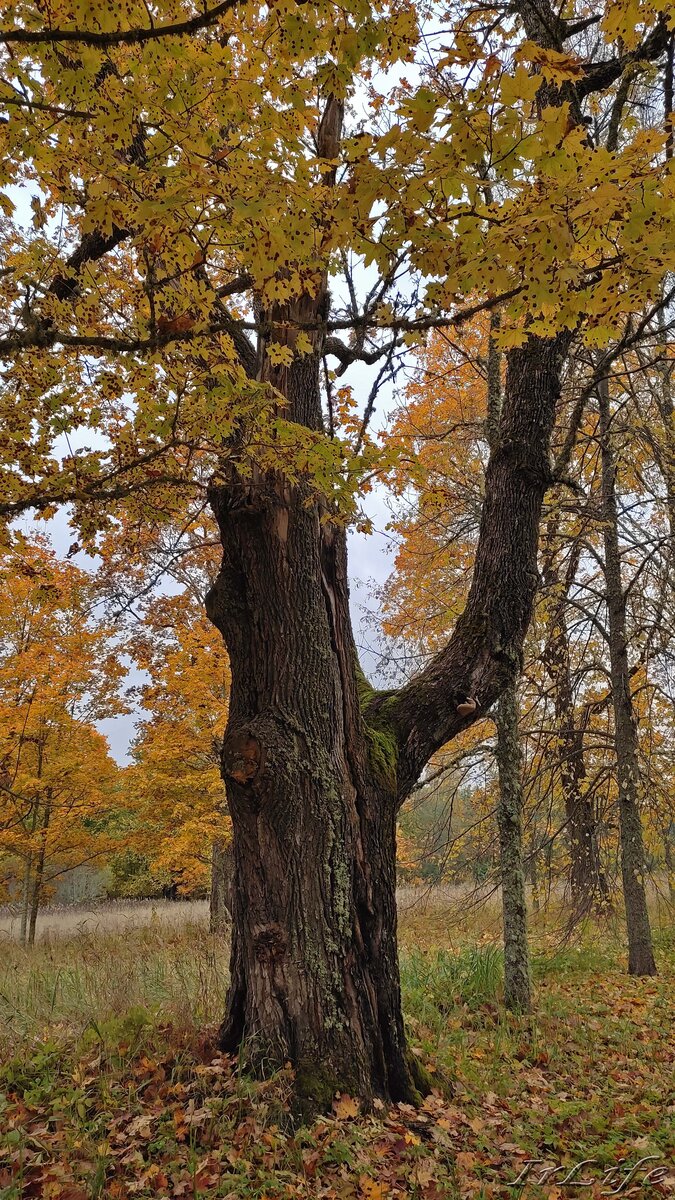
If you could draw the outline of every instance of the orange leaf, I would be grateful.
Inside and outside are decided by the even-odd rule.
[[[359,1115],[360,1109],[358,1101],[348,1095],[338,1095],[333,1103],[333,1109],[336,1116],[339,1120],[346,1119],[355,1118]]]

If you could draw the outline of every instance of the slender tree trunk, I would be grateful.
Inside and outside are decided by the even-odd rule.
[[[23,946],[29,943],[29,926],[33,892],[34,887],[33,880],[33,873],[35,857],[32,848],[28,853],[25,865],[22,892],[22,907],[20,933],[20,941]],[[33,838],[37,829],[39,817],[39,801],[34,801],[31,806],[30,817],[30,833]],[[41,778],[42,768],[42,746],[38,745],[38,766],[37,777]]]
[[[41,900],[42,889],[44,881],[44,873],[46,853],[46,842],[51,814],[51,801],[46,799],[40,826],[40,841],[30,893],[30,907],[28,931],[28,944],[33,947],[35,940],[37,918]]]
[[[675,862],[673,854],[673,836],[675,832],[675,823],[671,822],[670,826],[666,829],[663,836],[664,854],[664,859],[668,884],[670,902],[675,902]]]
[[[533,913],[538,913],[541,907],[540,894],[540,887],[538,863],[538,856],[539,852],[538,841],[536,830],[533,830],[530,840],[530,845],[527,862],[527,871],[531,892]]]
[[[621,573],[615,476],[616,468],[611,438],[611,421],[609,388],[606,379],[598,386],[599,428],[601,443],[601,459],[604,565],[609,634],[610,671],[614,716],[614,734],[617,765],[622,877],[629,950],[629,974],[653,976],[656,972],[645,889],[645,856],[640,811],[640,780],[637,725],[630,692],[626,607]]]
[[[23,876],[21,898],[21,912],[19,940],[21,945],[26,945],[28,933],[28,922],[30,909],[31,887],[32,861],[32,855],[30,852],[26,857]]]
[[[212,848],[211,883],[209,912],[210,918],[210,933],[221,933],[227,930],[231,923],[231,895],[233,864],[233,852],[231,843],[224,843],[215,839]]]
[[[607,880],[602,870],[596,818],[593,802],[587,795],[585,789],[586,777],[583,730],[576,727],[574,697],[571,678],[569,643],[562,598],[551,616],[544,656],[545,665],[554,687],[554,702],[557,732],[557,747],[570,850],[570,891],[575,912],[581,914],[595,907],[603,907],[609,899]],[[552,571],[546,581],[548,586],[555,586]]]
[[[527,928],[527,916],[522,844],[522,755],[519,741],[517,688],[514,682],[503,691],[497,707],[497,760],[499,780],[499,798],[497,811],[500,845],[500,870],[502,895],[506,1007],[512,1011],[528,1012],[531,1007],[531,980]]]
[[[662,308],[659,315],[659,340],[663,353],[663,359],[658,368],[657,402],[662,424],[658,435],[650,438],[652,449],[666,489],[666,509],[668,520],[669,546],[668,559],[668,582],[669,612],[675,604],[675,408],[673,400],[673,362],[667,352],[668,338],[665,326],[665,315]],[[675,822],[670,822],[664,833],[664,852],[670,899],[675,901],[675,864],[673,860],[673,838],[675,834]],[[672,101],[673,72],[673,49],[675,42],[671,39],[668,56],[666,110],[669,158],[673,156],[673,131],[668,100]]]
[[[515,678],[503,692],[498,703],[496,719],[499,790],[497,817],[499,832],[505,974],[505,1004],[511,1011],[529,1011],[531,1004],[531,990],[522,837],[522,754],[519,740],[517,684]],[[502,405],[501,356],[494,337],[499,327],[499,315],[496,311],[491,317],[488,351],[486,433],[491,453],[495,453],[499,447],[501,435],[500,422]]]

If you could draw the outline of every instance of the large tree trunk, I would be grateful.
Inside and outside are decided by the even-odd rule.
[[[622,585],[615,478],[616,468],[611,437],[611,414],[608,382],[604,380],[598,387],[599,429],[601,444],[601,462],[604,562],[609,635],[610,670],[614,718],[614,730],[619,808],[622,877],[629,950],[629,974],[656,975],[645,889],[645,856],[640,811],[640,778],[637,725],[633,708],[630,683],[625,592]]]
[[[519,740],[517,688],[515,681],[504,690],[497,706],[497,759],[499,782],[499,797],[497,812],[500,846],[500,867],[503,920],[505,987],[505,1005],[513,1012],[528,1012],[531,1007],[531,978],[527,930],[527,915],[522,844],[522,754]]]
[[[220,1045],[232,1053],[245,1044],[247,1056],[265,1070],[292,1064],[300,1108],[326,1107],[336,1090],[409,1102],[416,1097],[421,1072],[405,1046],[397,952],[395,833],[397,812],[432,753],[489,708],[518,671],[537,584],[538,530],[544,493],[551,480],[548,454],[563,361],[572,334],[545,340],[534,337],[510,354],[497,443],[490,457],[475,570],[466,608],[446,648],[408,686],[397,692],[374,692],[360,673],[350,624],[345,534],[306,478],[237,468],[235,446],[208,492],[223,546],[222,568],[207,598],[207,612],[226,640],[233,679],[222,763],[234,833],[233,924],[230,989]],[[254,371],[277,392],[284,418],[305,430],[323,430],[319,373],[328,300],[326,274],[306,294],[259,316],[263,329]],[[317,134],[318,157],[330,163],[338,156],[342,103],[329,97]],[[308,330],[312,351],[284,366],[273,365],[267,352],[268,339],[294,347],[298,325]],[[333,166],[322,178],[328,188],[334,180]]]
[[[396,944],[395,865],[396,770],[394,744],[385,732],[367,728],[362,717],[356,656],[349,622],[344,533],[322,520],[321,503],[276,476],[241,484],[235,478],[212,493],[224,549],[222,570],[208,600],[210,615],[227,639],[232,673],[230,716],[223,752],[223,766],[234,830],[233,944],[228,1012],[220,1034],[223,1049],[234,1053],[245,1037],[249,1054],[262,1065],[293,1063],[300,1098],[320,1106],[329,1102],[336,1089],[409,1101],[416,1095],[403,1029]]]
[[[326,502],[303,478],[293,483],[279,472],[244,474],[230,462],[209,492],[224,549],[220,573],[207,599],[207,612],[227,641],[232,677],[229,718],[221,760],[234,832],[233,921],[230,992],[220,1038],[223,1049],[235,1053],[244,1041],[248,1057],[264,1069],[293,1065],[300,1109],[327,1107],[336,1090],[406,1101],[414,1100],[419,1071],[407,1052],[401,1005],[397,949],[395,837],[397,802],[396,745],[381,721],[364,721],[363,708],[371,696],[360,673],[350,624],[345,531],[331,521]],[[258,347],[257,375],[283,398],[283,416],[306,430],[323,431],[319,367],[324,340],[319,327],[309,335],[314,351],[282,367],[270,362],[265,336]],[[328,311],[327,276],[315,291],[265,314],[273,341],[295,345],[294,326],[320,324]],[[339,144],[343,105],[330,97],[316,135],[319,158],[335,160]],[[328,187],[335,180],[332,167],[322,179]]]

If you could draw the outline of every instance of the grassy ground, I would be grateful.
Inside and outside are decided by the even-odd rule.
[[[595,1158],[581,1173],[594,1184],[585,1193],[598,1196],[623,1184],[628,1168],[653,1155],[617,1193],[656,1197],[675,1193],[675,1174],[645,1182],[644,1172],[672,1166],[675,1149],[674,1041],[675,935],[666,908],[654,912],[660,973],[657,980],[630,980],[625,974],[620,925],[589,926],[563,945],[553,916],[536,918],[533,925],[537,1006],[531,1018],[513,1018],[502,1011],[497,905],[457,912],[456,897],[447,893],[422,902],[403,896],[401,932],[404,1003],[412,1046],[439,1084],[420,1110],[397,1107],[364,1115],[350,1097],[336,1097],[333,1114],[308,1128],[294,1129],[289,1119],[290,1079],[282,1074],[262,1083],[249,1080],[234,1063],[213,1053],[213,1036],[225,988],[227,947],[207,933],[202,911],[191,921],[188,905],[173,924],[156,915],[146,924],[47,937],[30,953],[5,940],[0,957],[0,1200],[81,1200],[155,1197],[362,1200],[402,1197],[423,1200],[500,1196],[573,1196],[574,1190],[561,1184],[563,1171],[539,1184],[544,1169]],[[510,1187],[529,1158],[543,1159],[521,1187]]]

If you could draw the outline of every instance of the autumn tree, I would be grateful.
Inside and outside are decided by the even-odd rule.
[[[132,764],[125,772],[125,788],[134,830],[129,842],[144,855],[153,870],[171,877],[184,892],[212,884],[214,925],[223,920],[222,858],[231,841],[230,822],[226,810],[220,771],[220,760],[228,710],[229,666],[223,642],[204,614],[203,597],[190,590],[154,599],[128,645],[138,665],[150,678],[140,689],[140,702],[143,713],[132,749]]]
[[[589,136],[588,108],[666,56],[669,14],[621,4],[562,17],[544,1],[491,8],[454,4],[418,85],[400,79],[386,104],[384,71],[414,58],[425,13],[401,1],[385,7],[284,2],[259,9],[228,0],[204,10],[140,3],[85,15],[67,2],[3,8],[4,175],[35,190],[29,224],[6,196],[1,286],[7,322],[0,348],[7,361],[2,402],[4,515],[70,502],[84,538],[115,522],[115,504],[154,513],[194,498],[205,482],[224,553],[206,608],[227,645],[233,679],[222,761],[234,831],[235,871],[231,983],[220,1045],[266,1064],[292,1062],[299,1097],[325,1104],[336,1088],[410,1101],[422,1079],[405,1046],[396,949],[395,814],[432,754],[490,707],[516,674],[536,588],[537,533],[544,494],[553,483],[549,444],[565,357],[576,329],[599,342],[653,298],[672,259],[672,180],[659,135],[635,134],[610,153]],[[425,669],[398,691],[373,690],[359,670],[349,616],[345,524],[358,510],[357,490],[380,466],[378,447],[365,434],[333,436],[331,371],[386,358],[402,340],[500,305],[507,367],[498,435],[489,461],[470,590],[451,637]],[[329,279],[347,258],[348,280],[331,305]],[[584,31],[592,26],[599,43],[586,55]],[[89,448],[92,427],[105,435]]]
[[[121,671],[111,639],[111,631],[96,621],[92,612],[95,595],[90,576],[70,563],[60,563],[44,541],[20,538],[14,550],[5,552],[0,563],[1,592],[0,609],[0,862],[6,873],[19,863],[22,941],[33,944],[39,907],[56,879],[69,870],[87,863],[98,863],[115,843],[115,812],[120,803],[118,774],[104,737],[95,727],[94,721],[123,711],[118,695]]]

